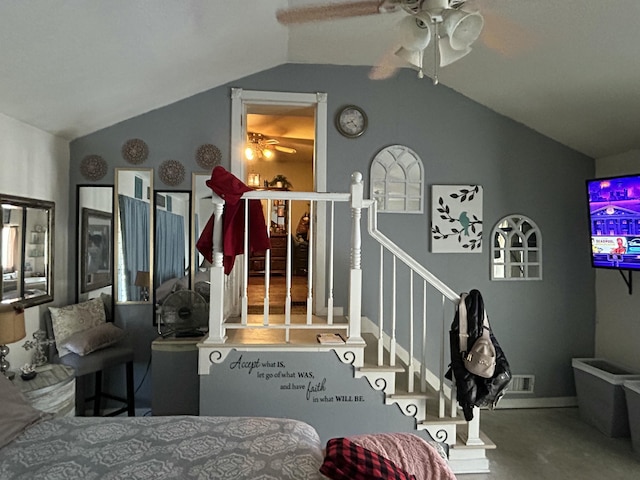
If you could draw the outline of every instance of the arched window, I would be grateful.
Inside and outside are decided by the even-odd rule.
[[[378,212],[411,213],[423,213],[423,205],[424,183],[422,161],[416,153],[408,147],[400,145],[394,145],[383,148],[373,159],[370,174],[371,199],[377,201]]]
[[[509,215],[498,221],[492,232],[492,249],[491,280],[542,280],[542,245],[541,232],[535,223],[528,217],[521,215]]]

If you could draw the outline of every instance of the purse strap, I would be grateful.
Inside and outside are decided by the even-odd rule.
[[[468,344],[468,339],[467,310],[465,300],[468,295],[467,293],[462,293],[460,299],[458,308],[459,334],[459,348],[460,352],[467,352]],[[485,309],[483,320],[483,336],[489,337],[490,327],[488,317]]]
[[[459,348],[460,352],[466,352],[467,350],[468,333],[467,318],[467,312],[465,300],[468,294],[466,293],[462,293],[460,299],[458,308],[459,330]]]

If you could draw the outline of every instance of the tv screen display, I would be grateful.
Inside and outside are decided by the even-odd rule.
[[[587,185],[590,220],[592,259],[593,267],[640,270],[640,174],[624,176],[588,180]]]

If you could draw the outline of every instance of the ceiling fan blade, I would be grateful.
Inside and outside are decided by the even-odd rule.
[[[274,139],[268,139],[264,141],[265,144],[270,145],[276,145],[280,143],[278,140]]]
[[[286,147],[278,145],[274,145],[274,149],[281,152],[291,154],[297,153],[297,150],[293,148],[289,147]]]
[[[279,22],[285,25],[295,24],[334,19],[377,14],[395,11],[398,7],[400,0],[388,1],[390,0],[365,0],[348,3],[329,3],[322,5],[284,9],[281,9],[276,12],[276,17]]]
[[[395,47],[387,50],[369,72],[368,77],[372,80],[384,80],[390,78],[396,74],[400,68],[394,60],[394,51]]]
[[[465,9],[472,11],[477,11],[481,13],[484,19],[484,27],[481,35],[480,40],[486,47],[505,57],[511,57],[523,54],[535,48],[540,41],[539,35],[527,27],[508,18],[500,12],[500,4],[499,0],[468,0],[465,4]]]

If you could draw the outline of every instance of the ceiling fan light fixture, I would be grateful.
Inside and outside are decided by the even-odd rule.
[[[449,37],[445,37],[440,39],[438,46],[439,50],[439,66],[444,67],[449,65],[459,60],[470,53],[473,50],[469,47],[463,50],[456,49],[452,48]]]
[[[422,68],[423,50],[411,50],[401,47],[394,54],[414,67],[420,69]]]
[[[274,151],[268,148],[264,148],[262,151],[262,154],[264,158],[268,160],[273,158],[274,156]]]
[[[400,40],[400,45],[407,50],[422,50],[427,47],[431,40],[431,29],[428,21],[426,22],[417,15],[413,16],[408,16],[404,18],[399,22]]]
[[[444,12],[443,23],[443,27],[444,31],[450,40],[450,46],[455,50],[465,50],[471,46],[479,37],[484,25],[484,20],[482,16],[479,12],[469,12],[462,9],[448,10]]]

